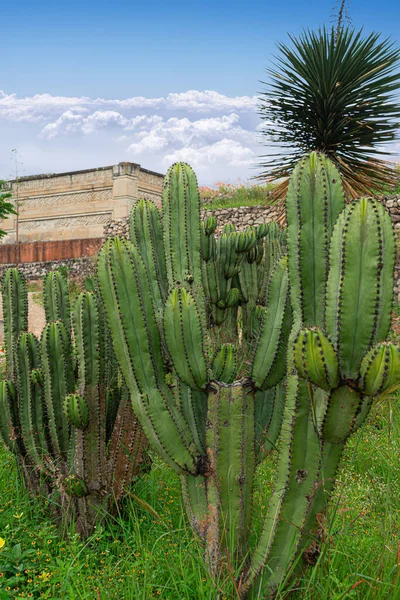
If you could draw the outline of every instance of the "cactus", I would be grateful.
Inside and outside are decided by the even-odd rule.
[[[200,224],[197,193],[194,187],[195,176],[188,165],[179,164],[173,166],[167,175],[164,186],[163,218],[164,242],[169,292],[163,304],[161,321],[158,316],[161,282],[149,281],[155,272],[155,253],[132,235],[133,243],[113,238],[106,242],[99,256],[98,279],[118,362],[131,394],[133,407],[152,446],[181,477],[183,497],[191,524],[205,544],[205,556],[212,572],[216,572],[223,554],[227,553],[236,565],[246,554],[251,522],[254,466],[275,445],[282,417],[283,393],[272,393],[285,374],[285,350],[291,322],[287,317],[288,281],[285,257],[275,268],[271,280],[267,313],[252,348],[251,367],[238,379],[239,362],[235,345],[226,342],[213,351],[213,327],[227,317],[222,314],[236,303],[238,292],[231,283],[247,253],[257,245],[256,229],[239,234],[227,226],[218,239],[214,238],[215,219]],[[271,388],[270,409],[268,417],[259,405]],[[170,226],[178,221],[183,242],[177,249],[176,228]],[[204,318],[204,298],[211,306],[211,320]],[[189,213],[193,217],[189,224],[184,218]],[[255,424],[255,414],[260,417],[260,424]],[[186,275],[189,271],[194,277],[189,281]],[[256,434],[259,451],[255,452]]]
[[[298,572],[302,565],[315,561],[318,554],[318,538],[322,517],[334,485],[337,469],[347,440],[367,418],[372,402],[366,392],[377,394],[381,389],[379,385],[367,385],[365,377],[372,359],[390,356],[387,381],[392,390],[399,382],[397,350],[393,345],[380,343],[388,333],[393,289],[394,248],[393,233],[389,215],[376,201],[364,199],[345,207],[339,175],[326,157],[312,153],[297,165],[290,180],[287,201],[289,273],[294,320],[289,347],[287,393],[276,487],[259,542],[241,586],[241,597],[271,597],[284,578],[287,571]],[[372,369],[374,381],[379,380],[379,358]]]
[[[362,200],[346,208],[339,175],[328,159],[314,153],[299,162],[291,178],[287,199],[288,232],[282,235],[272,226],[238,233],[227,225],[218,239],[214,238],[215,221],[209,220],[200,225],[195,177],[189,165],[177,164],[170,168],[164,183],[162,221],[168,292],[163,298],[161,316],[158,289],[164,289],[155,268],[154,255],[138,238],[130,242],[115,239],[107,240],[99,256],[98,279],[116,355],[136,413],[153,448],[181,477],[183,498],[190,524],[204,542],[204,556],[214,577],[225,562],[237,574],[237,597],[272,598],[289,571],[296,573],[318,542],[317,515],[323,514],[333,486],[337,468],[348,437],[366,420],[372,402],[370,395],[392,389],[399,384],[399,348],[383,343],[389,324],[393,278],[394,244],[388,215],[372,200]],[[248,542],[252,521],[254,467],[276,444],[283,420],[275,489],[256,548],[250,553]],[[243,364],[237,358],[243,351],[232,327],[230,342],[213,350],[215,325],[224,323],[233,308],[228,298],[232,290],[238,290],[243,310],[252,309],[251,357],[245,351]],[[288,257],[280,255],[280,244],[285,245],[287,236]],[[273,261],[272,272],[265,267]],[[204,306],[210,311],[205,319]]]
[[[15,350],[18,337],[20,333],[26,331],[28,327],[28,302],[26,282],[17,269],[8,269],[4,275],[2,282],[3,310],[6,356],[6,370],[7,378],[11,380],[15,383],[16,374],[15,357]]]
[[[87,536],[104,513],[112,508],[124,495],[126,488],[146,464],[146,444],[143,433],[134,416],[125,385],[115,374],[116,366],[109,340],[96,293],[84,292],[76,299],[73,311],[73,333],[71,329],[71,318],[67,282],[60,273],[50,273],[44,280],[44,301],[47,320],[39,343],[33,334],[19,330],[27,325],[26,285],[22,276],[17,270],[13,269],[6,272],[3,282],[3,301],[10,324],[10,335],[6,341],[10,366],[8,372],[12,377],[0,383],[0,433],[7,448],[16,455],[28,487],[34,493],[44,494],[54,500],[53,511],[64,522],[74,517],[78,531]],[[74,365],[71,351],[72,339],[76,347],[77,370]]]

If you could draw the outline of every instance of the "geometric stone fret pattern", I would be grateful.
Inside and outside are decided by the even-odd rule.
[[[24,212],[33,208],[50,206],[70,205],[103,201],[112,200],[112,188],[106,188],[104,189],[72,193],[63,193],[55,195],[42,196],[38,196],[19,200],[19,209],[20,213]]]
[[[113,170],[109,169],[97,169],[87,172],[79,172],[73,173],[73,180],[77,183],[81,182],[83,184],[93,183],[99,185],[100,182],[110,178]],[[52,176],[48,177],[40,177],[29,180],[21,180],[18,184],[19,191],[22,196],[26,194],[26,191],[33,189],[41,189],[45,190],[54,188],[54,179]],[[71,179],[71,175],[63,175],[61,174],[57,176],[57,181],[59,185],[67,187],[70,183]]]
[[[106,225],[110,220],[112,215],[111,211],[106,213],[77,216],[44,219],[42,220],[32,220],[20,221],[19,225],[19,229],[25,231],[29,231],[37,229],[66,229],[84,226],[101,225]]]

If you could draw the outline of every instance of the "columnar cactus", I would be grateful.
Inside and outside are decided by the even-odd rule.
[[[272,596],[290,568],[297,572],[302,564],[314,562],[318,555],[318,532],[335,481],[337,469],[347,440],[363,423],[368,416],[373,397],[386,387],[365,385],[365,373],[372,356],[391,357],[387,365],[388,385],[393,389],[400,381],[397,347],[381,342],[388,333],[393,293],[394,242],[390,217],[380,204],[370,199],[363,199],[345,207],[339,174],[327,158],[314,153],[298,163],[290,180],[287,202],[289,273],[294,320],[288,359],[287,393],[276,487],[261,537],[242,585],[242,595],[256,598]]]
[[[267,398],[265,390],[274,389],[285,376],[284,352],[291,321],[287,318],[288,282],[285,257],[277,266],[270,281],[268,306],[261,317],[261,326],[252,348],[251,368],[238,377],[237,349],[231,344],[223,344],[216,351],[212,349],[203,306],[209,297],[217,310],[232,291],[230,280],[237,274],[245,253],[257,243],[256,232],[238,233],[226,229],[218,239],[211,243],[216,224],[209,220],[201,227],[198,191],[194,173],[187,165],[177,164],[171,168],[166,178],[163,196],[163,226],[168,295],[163,302],[161,319],[159,315],[159,299],[163,297],[160,282],[151,275],[157,272],[155,238],[144,228],[147,244],[141,242],[137,233],[131,236],[133,243],[117,239],[108,240],[99,256],[98,279],[119,365],[130,390],[134,409],[151,444],[171,467],[181,476],[184,499],[192,526],[205,542],[206,557],[212,571],[216,573],[223,553],[229,553],[235,563],[246,555],[251,520],[252,492],[255,461],[275,445],[282,416],[282,393],[273,391]],[[134,209],[133,224],[140,214],[151,214],[149,202],[143,201]],[[213,281],[204,271],[211,263],[215,269]],[[180,228],[170,226],[181,219]],[[203,277],[199,269],[202,257],[203,261]],[[187,224],[184,214],[192,217]],[[268,408],[260,407],[264,400]],[[255,413],[260,420],[255,424]]]
[[[226,560],[237,574],[238,597],[271,598],[290,570],[310,554],[311,540],[315,553],[317,515],[323,513],[346,440],[366,419],[374,394],[399,385],[399,349],[382,342],[389,326],[394,256],[393,235],[387,213],[373,201],[363,200],[345,209],[340,177],[328,159],[313,153],[297,166],[291,178],[287,200],[288,260],[284,255],[275,266],[267,284],[258,285],[258,273],[242,277],[241,294],[251,293],[257,330],[252,341],[251,358],[238,367],[239,345],[225,344],[213,350],[204,310],[210,297],[214,318],[224,322],[217,309],[225,310],[228,297],[240,275],[237,256],[250,243],[248,265],[261,266],[255,229],[239,235],[226,226],[217,242],[214,238],[215,222],[209,220],[200,226],[199,201],[194,173],[186,164],[175,164],[169,171],[164,184],[162,222],[167,282],[161,282],[155,233],[145,226],[146,244],[141,241],[139,232],[131,236],[132,242],[116,239],[107,240],[98,260],[98,279],[118,362],[131,395],[132,405],[154,450],[181,476],[183,496],[190,523],[204,542],[206,560],[214,576]],[[276,486],[257,546],[251,554],[248,545],[252,516],[252,493],[255,466],[276,444],[283,415]],[[149,225],[153,208],[144,200],[137,209]],[[266,288],[265,307],[256,306],[262,288]],[[293,324],[288,300],[289,288],[293,310]]]
[[[114,375],[117,369],[108,337],[108,330],[101,313],[97,296],[91,292],[82,293],[74,304],[72,333],[67,283],[60,273],[49,273],[44,282],[44,301],[47,320],[40,341],[32,334],[21,330],[21,323],[26,329],[27,319],[26,286],[22,276],[15,268],[6,272],[3,282],[3,300],[11,334],[6,338],[7,356],[7,371],[12,377],[0,383],[0,433],[8,449],[14,453],[23,467],[23,472],[28,485],[34,492],[49,495],[62,510],[58,516],[69,519],[72,515],[77,521],[77,529],[86,536],[105,512],[120,500],[129,484],[140,472],[145,463],[145,438],[134,416],[125,384]],[[71,349],[72,339],[76,347],[77,363],[75,367]]]

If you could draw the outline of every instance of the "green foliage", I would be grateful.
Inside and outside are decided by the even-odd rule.
[[[216,579],[225,560],[235,572],[239,598],[271,598],[286,580],[288,572],[298,572],[314,547],[319,548],[319,522],[333,489],[337,468],[349,436],[360,428],[367,417],[373,401],[360,386],[360,364],[364,355],[387,335],[391,309],[394,257],[393,231],[388,214],[376,202],[364,199],[345,208],[338,170],[326,157],[312,152],[297,165],[290,182],[287,203],[289,258],[280,256],[281,235],[272,225],[237,233],[232,226],[225,226],[218,239],[215,235],[215,220],[199,221],[199,202],[194,173],[186,164],[173,165],[164,182],[162,228],[169,294],[164,298],[157,265],[161,223],[149,217],[155,211],[143,201],[139,209],[147,220],[141,238],[136,227],[132,243],[115,239],[108,240],[99,257],[98,278],[118,362],[131,393],[133,407],[154,449],[181,477],[183,498],[191,525],[203,541],[206,563]],[[255,466],[275,446],[283,420],[275,487],[255,550],[249,555]],[[232,342],[246,355],[247,343],[252,350],[237,375]],[[214,354],[216,331],[225,334],[229,322],[230,341]],[[389,386],[399,384],[396,365],[386,378]],[[244,334],[239,337],[237,298],[241,307]],[[288,364],[285,401],[282,385]],[[230,384],[213,379],[217,375],[227,381],[237,380]],[[293,319],[288,299],[290,291]]]
[[[352,198],[370,194],[371,190],[384,191],[396,182],[395,170],[380,157],[386,152],[383,146],[396,139],[400,116],[400,105],[396,96],[400,81],[399,64],[400,52],[389,39],[383,40],[375,33],[366,36],[349,28],[343,28],[337,37],[334,30],[307,31],[298,38],[291,37],[292,46],[281,43],[276,68],[269,71],[271,79],[261,99],[261,115],[265,122],[264,132],[269,140],[275,140],[283,149],[278,156],[264,163],[266,175],[278,178],[290,175],[297,161],[312,149],[322,153],[330,158],[341,174],[346,195]]]
[[[65,598],[73,600],[91,600],[99,596],[113,600],[147,600],[151,598],[197,600],[238,600],[230,575],[213,582],[207,575],[203,561],[201,545],[194,539],[182,509],[179,478],[157,456],[149,476],[139,479],[134,491],[144,504],[129,495],[124,502],[124,512],[108,520],[104,527],[99,526],[88,540],[80,539],[72,526],[63,539],[59,536],[55,525],[49,517],[46,503],[34,503],[20,484],[13,456],[0,448],[0,535],[5,543],[0,552],[0,589],[6,599],[22,597]],[[321,544],[321,553],[316,566],[308,569],[297,581],[291,596],[294,600],[338,600],[340,596],[360,600],[393,600],[400,596],[400,581],[397,577],[397,545],[400,533],[400,466],[397,458],[400,451],[400,405],[398,396],[374,406],[369,421],[348,443],[337,476],[337,488],[328,513],[322,524],[327,535]],[[273,480],[273,465],[265,460],[257,470],[255,478],[255,519],[251,549],[257,538]],[[22,561],[25,567],[16,577],[14,568],[5,568],[9,563],[8,552],[17,544],[21,544],[22,553],[32,550]],[[283,582],[275,600],[287,600],[288,592]]]
[[[96,292],[81,293],[75,301],[73,308],[73,332],[71,328],[70,301],[67,282],[60,272],[51,272],[45,278],[43,288],[46,323],[40,341],[31,333],[26,333],[28,312],[25,281],[17,269],[10,269],[5,272],[2,286],[6,336],[6,370],[8,378],[0,382],[0,433],[7,448],[15,454],[27,487],[35,495],[51,497],[54,502],[54,512],[62,521],[64,527],[72,518],[81,534],[88,535],[107,509],[113,507],[124,495],[127,487],[140,473],[145,461],[146,442],[133,414],[126,388],[116,375],[115,359],[109,344],[108,331],[99,309],[100,305]]]
[[[276,188],[276,184],[272,183],[262,184],[256,184],[246,185],[241,183],[234,185],[235,184],[218,183],[215,188],[208,188],[204,187],[200,188],[200,195],[202,200],[203,206],[205,210],[214,210],[247,206],[273,205],[274,201],[271,196],[271,192]]]
[[[6,219],[9,215],[13,214],[17,214],[14,207],[13,203],[9,201],[12,197],[11,193],[4,190],[5,186],[5,182],[0,179],[0,220]],[[0,239],[7,234],[6,232],[0,229]]]
[[[351,436],[358,432],[368,417],[375,395],[388,392],[400,384],[400,349],[384,341],[388,333],[392,304],[394,256],[393,229],[387,212],[374,200],[362,199],[345,207],[339,172],[327,157],[314,152],[300,160],[291,177],[287,198],[288,230],[282,234],[274,223],[239,233],[228,224],[217,237],[215,218],[200,224],[200,203],[195,174],[187,164],[174,164],[165,178],[161,218],[150,201],[140,201],[133,210],[130,241],[115,238],[107,240],[98,260],[98,283],[103,305],[95,291],[80,294],[72,309],[73,333],[66,328],[68,310],[63,282],[55,275],[45,285],[47,309],[58,320],[47,323],[40,345],[31,333],[20,332],[12,349],[15,378],[0,385],[0,431],[17,457],[41,464],[45,480],[54,473],[68,499],[89,514],[105,509],[94,491],[108,489],[106,476],[115,466],[112,435],[113,425],[120,422],[115,409],[115,398],[129,410],[131,405],[152,447],[179,478],[183,502],[191,527],[199,537],[214,588],[227,585],[228,596],[239,598],[282,598],[295,576],[329,550],[324,525],[341,460]],[[10,272],[6,281],[10,297],[23,312],[24,303],[17,274]],[[125,447],[132,448],[137,427],[132,420],[125,433]],[[271,495],[266,488],[264,474],[277,466]],[[138,504],[156,519],[159,511],[145,499]],[[268,510],[259,515],[252,507],[263,506],[269,494]],[[10,436],[19,418],[22,436]],[[10,337],[19,327],[9,318]],[[122,495],[124,483],[112,492]],[[69,350],[73,338],[76,358]],[[114,350],[106,343],[110,334]],[[84,528],[78,511],[78,526]]]

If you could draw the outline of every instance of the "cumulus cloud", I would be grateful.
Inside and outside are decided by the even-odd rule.
[[[6,134],[6,146],[15,147],[36,148],[32,155],[23,157],[26,175],[34,171],[50,172],[53,168],[58,170],[65,155],[65,170],[101,166],[106,159],[110,164],[126,160],[137,162],[150,169],[164,171],[170,163],[179,160],[186,160],[202,173],[202,183],[210,183],[216,179],[241,176],[245,178],[253,174],[248,170],[256,161],[258,153],[257,133],[259,122],[257,111],[257,98],[252,96],[241,96],[231,97],[212,90],[191,90],[181,93],[171,93],[162,97],[147,98],[142,96],[120,99],[54,96],[48,93],[24,97],[0,92],[0,121]],[[38,157],[45,157],[45,163],[38,166]],[[0,170],[5,155],[0,152]]]
[[[167,154],[164,158],[165,167],[176,161],[184,161],[190,163],[194,169],[203,170],[210,166],[220,166],[222,171],[225,164],[229,164],[230,167],[250,167],[254,163],[255,155],[254,151],[236,141],[229,139],[222,139],[215,143],[202,146],[196,148],[187,146],[181,148],[170,154]]]
[[[220,139],[221,135],[225,135],[229,134],[231,138],[238,137],[246,137],[247,132],[238,125],[239,117],[235,112],[228,116],[205,118],[192,121],[187,118],[172,118],[154,123],[152,127],[137,134],[138,141],[133,143],[128,147],[127,151],[133,154],[139,154],[150,148],[152,149],[156,148],[158,143],[163,148],[176,145],[193,146]]]
[[[0,117],[12,121],[39,122],[71,110],[78,113],[93,112],[104,107],[108,110],[128,111],[137,109],[182,110],[193,112],[250,111],[255,110],[257,103],[257,98],[248,96],[230,97],[214,91],[202,91],[192,90],[182,93],[170,93],[165,97],[147,98],[140,96],[123,99],[105,99],[99,98],[54,96],[50,94],[37,94],[33,96],[19,97],[15,94],[7,94],[0,89]]]

